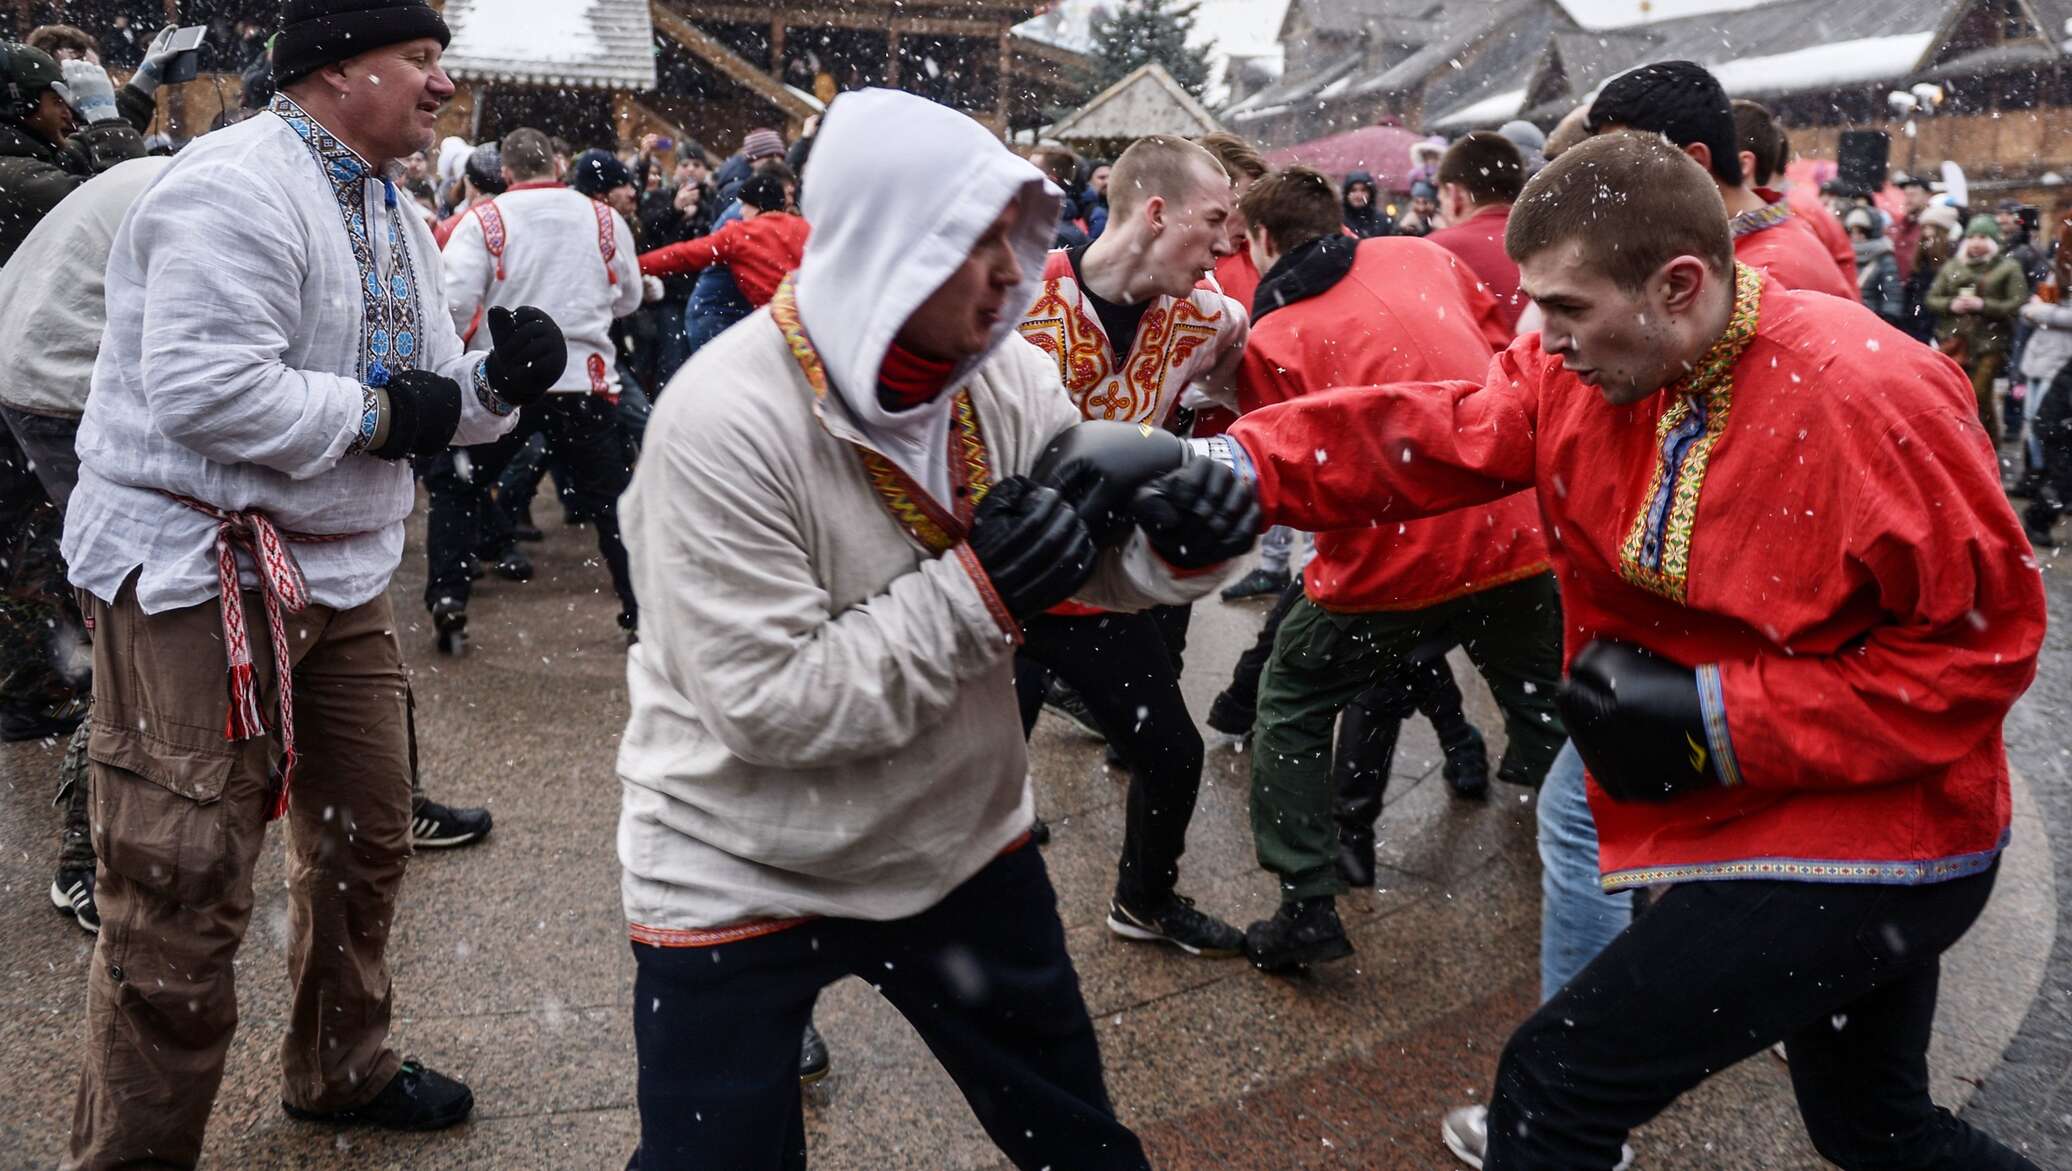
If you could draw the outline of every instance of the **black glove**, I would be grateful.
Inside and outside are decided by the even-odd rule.
[[[1040,456],[1030,474],[1036,481],[1062,492],[1086,525],[1096,545],[1116,544],[1128,531],[1127,513],[1139,488],[1159,476],[1180,467],[1189,458],[1185,442],[1170,433],[1142,424],[1095,420],[1078,423],[1059,434]]]
[[[1130,513],[1160,556],[1172,566],[1184,569],[1202,568],[1231,559],[1250,549],[1261,527],[1261,514],[1253,488],[1221,463],[1208,459],[1195,459],[1181,469],[1163,474],[1138,490],[1132,502]]]
[[[416,455],[436,455],[450,446],[461,416],[462,392],[456,381],[426,370],[406,370],[391,376],[384,387],[388,398],[388,431],[383,443],[369,449],[369,454],[386,459],[401,459]]]
[[[1687,792],[1719,785],[1705,729],[1696,673],[1629,644],[1599,640],[1586,645],[1573,660],[1569,679],[1556,698],[1570,736],[1593,777],[1617,801],[1668,801]]]
[[[567,365],[567,346],[560,328],[546,312],[534,306],[522,306],[514,312],[504,307],[491,307],[486,316],[493,344],[487,360],[487,376],[492,390],[505,402],[520,407],[539,401],[562,375]]]
[[[1021,475],[998,482],[975,510],[970,542],[995,591],[1016,619],[1025,619],[1068,599],[1091,575],[1097,551],[1081,518],[1059,492]]]

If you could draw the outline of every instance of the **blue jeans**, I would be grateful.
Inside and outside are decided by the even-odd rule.
[[[1587,799],[1583,761],[1572,743],[1565,744],[1554,761],[1540,790],[1537,806],[1537,844],[1542,863],[1541,1002],[1547,1002],[1633,922],[1632,892],[1605,893],[1599,882],[1598,837]]]

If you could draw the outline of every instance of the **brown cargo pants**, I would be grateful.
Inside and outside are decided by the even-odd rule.
[[[253,869],[266,834],[270,776],[280,752],[275,674],[258,593],[247,591],[256,671],[271,734],[236,743],[223,738],[229,704],[221,619],[217,601],[147,616],[137,603],[132,580],[111,605],[81,594],[94,625],[94,707],[89,745],[93,839],[99,858],[97,895],[102,921],[89,978],[85,1053],[65,1168],[191,1167],[197,1162],[237,1017],[233,962],[253,910]],[[317,606],[286,616],[286,642],[292,648],[298,758],[286,820],[291,839],[291,1015],[281,1054],[286,1102],[324,1112],[363,1104],[387,1085],[401,1061],[387,1045],[392,993],[384,953],[410,848],[411,789],[405,727],[405,676],[391,606],[386,596],[346,611]]]

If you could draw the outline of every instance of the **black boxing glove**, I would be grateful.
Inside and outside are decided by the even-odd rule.
[[[522,407],[539,401],[561,377],[567,365],[567,346],[560,328],[546,312],[534,306],[522,306],[515,311],[502,307],[491,307],[486,315],[493,346],[486,360],[486,375],[492,391],[507,404]]]
[[[1143,424],[1091,419],[1071,426],[1055,437],[1036,462],[1030,474],[1035,481],[1060,491],[1085,523],[1096,545],[1116,544],[1127,533],[1129,512],[1138,489],[1160,475],[1178,468],[1189,459],[1185,441],[1165,431]]]
[[[1168,564],[1183,569],[1196,569],[1214,565],[1240,555],[1251,547],[1260,529],[1261,515],[1254,490],[1228,467],[1211,459],[1194,459],[1179,470],[1164,473],[1138,490],[1131,503],[1130,513],[1154,549]]]
[[[1614,800],[1660,802],[1722,783],[1712,761],[1695,671],[1670,663],[1640,648],[1620,642],[1601,640],[1585,645],[1572,662],[1569,679],[1556,698],[1570,736],[1593,777]]]
[[[381,444],[368,448],[368,454],[385,459],[401,459],[419,455],[436,455],[450,446],[460,420],[462,400],[460,386],[453,380],[426,370],[407,370],[391,375],[383,388],[387,397],[387,433]]]
[[[1070,598],[1092,573],[1097,551],[1081,518],[1057,490],[1018,475],[996,483],[975,510],[969,542],[996,593],[1016,620],[1024,620]]]

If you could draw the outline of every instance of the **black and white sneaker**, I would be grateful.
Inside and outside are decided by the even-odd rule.
[[[488,835],[492,827],[491,813],[485,808],[452,808],[426,798],[417,803],[413,811],[412,842],[416,848],[450,848],[470,844]]]
[[[1063,718],[1088,738],[1098,741],[1105,741],[1107,737],[1078,693],[1053,677],[1045,696],[1043,706]]]
[[[1154,912],[1141,911],[1127,906],[1118,899],[1111,901],[1111,909],[1106,922],[1112,933],[1126,940],[1169,943],[1192,955],[1210,958],[1232,957],[1243,953],[1244,937],[1236,928],[1196,909],[1191,898],[1174,893],[1163,907]]]
[[[95,871],[91,868],[58,870],[49,891],[51,901],[58,910],[73,916],[81,928],[97,935],[101,926],[94,895]]]

